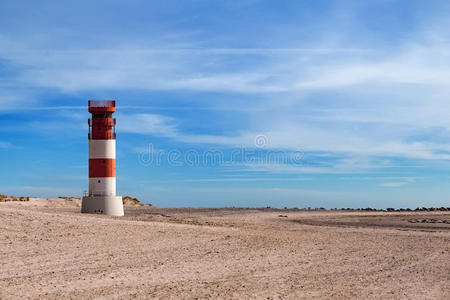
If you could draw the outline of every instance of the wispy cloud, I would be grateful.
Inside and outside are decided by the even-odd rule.
[[[364,133],[352,132],[345,128],[339,130],[332,128],[314,128],[307,125],[303,127],[299,124],[294,123],[290,124],[284,124],[282,128],[264,133],[268,140],[266,149],[285,149],[299,151],[351,154],[361,156],[380,156],[403,157],[437,160],[450,160],[450,144],[443,143],[416,141],[402,141],[397,138],[382,139],[375,134],[371,137]],[[174,139],[181,142],[195,144],[213,144],[234,147],[255,147],[255,137],[261,134],[261,132],[238,132],[234,135],[224,136],[201,134],[186,134],[176,125],[176,120],[162,115],[148,114],[138,114],[136,115],[122,115],[121,120],[121,130],[125,132],[147,134]]]
[[[179,180],[175,179],[168,181],[154,180],[150,182],[176,182],[205,183],[209,182],[213,183],[236,182],[296,182],[307,181],[312,180],[312,178],[306,177],[262,177],[263,178],[257,177],[247,177],[233,178],[229,178],[223,177],[225,178],[206,178],[184,179]]]
[[[378,184],[378,186],[383,187],[392,187],[390,188],[400,187],[408,184],[408,182],[384,182],[386,183],[382,183]]]
[[[8,149],[15,148],[15,146],[9,142],[0,141],[0,149]]]
[[[450,63],[446,54],[450,45],[441,42],[424,45],[411,43],[391,51],[372,49],[344,48],[335,47],[299,48],[179,48],[159,46],[154,48],[128,47],[119,46],[114,49],[50,50],[43,46],[31,44],[3,35],[0,40],[6,46],[0,50],[0,57],[13,64],[23,66],[20,73],[9,79],[10,85],[25,84],[32,87],[56,88],[63,92],[71,92],[82,90],[111,88],[118,89],[167,90],[228,91],[250,93],[298,92],[311,90],[344,88],[357,85],[370,86],[384,84],[421,84],[437,86],[445,86],[449,84]],[[246,61],[250,55],[252,63],[244,63],[237,68],[234,61]],[[234,57],[231,65],[228,57],[230,55]]]
[[[120,130],[123,132],[143,134],[147,134],[166,137],[174,137],[178,136],[178,131],[174,123],[174,119],[166,116],[154,114],[141,114],[124,115],[120,116],[120,123],[121,121]]]

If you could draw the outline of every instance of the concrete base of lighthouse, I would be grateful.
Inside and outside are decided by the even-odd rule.
[[[124,216],[124,211],[123,204],[121,196],[85,196],[82,200],[81,212],[86,213],[101,214],[113,216]]]

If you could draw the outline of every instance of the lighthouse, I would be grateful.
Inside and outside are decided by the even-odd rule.
[[[88,135],[89,147],[89,188],[88,195],[83,196],[81,211],[83,213],[92,213],[109,215],[114,216],[124,216],[123,204],[121,196],[116,196],[116,134],[115,130],[116,120],[112,116],[115,111],[115,100],[88,100],[88,109],[92,118],[88,119],[89,131]]]

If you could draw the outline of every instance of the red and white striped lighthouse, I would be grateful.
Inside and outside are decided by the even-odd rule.
[[[115,131],[116,119],[112,118],[112,115],[115,111],[115,100],[89,100],[89,111],[92,115],[92,118],[88,120],[89,128],[88,141],[89,139],[89,194],[83,198],[81,213],[97,213],[109,215],[120,216],[124,216],[122,197],[116,195],[116,135]]]

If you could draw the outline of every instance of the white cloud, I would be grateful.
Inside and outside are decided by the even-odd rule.
[[[15,147],[14,145],[9,142],[0,141],[0,149],[10,149]]]
[[[295,92],[327,89],[346,88],[357,85],[371,86],[382,84],[423,84],[437,86],[447,86],[450,81],[450,60],[446,54],[450,48],[448,44],[440,42],[424,46],[419,44],[408,44],[392,51],[333,47],[301,48],[227,48],[169,47],[159,44],[152,48],[130,45],[126,47],[119,45],[115,48],[104,49],[62,50],[50,50],[44,45],[30,45],[29,42],[3,35],[0,39],[1,44],[8,45],[0,50],[0,57],[16,65],[24,66],[12,82],[38,88],[56,88],[63,92],[71,92],[94,89],[188,90],[252,93]],[[234,59],[245,61],[248,56],[253,57],[254,63],[245,63],[239,67],[233,66]]]
[[[282,149],[294,151],[319,152],[356,155],[358,157],[383,156],[435,160],[450,160],[450,143],[440,143],[416,141],[403,141],[397,136],[380,138],[377,132],[366,132],[374,135],[354,133],[347,129],[323,128],[317,128],[295,123],[288,123],[264,134],[268,142],[264,147],[268,150],[273,149]],[[221,145],[231,147],[242,147],[255,148],[255,137],[260,136],[261,132],[242,131],[230,136],[195,134],[185,134],[177,125],[175,119],[161,115],[141,113],[143,114],[121,115],[120,120],[120,130],[124,132],[146,134],[174,139],[180,142],[192,144],[204,144]],[[346,165],[351,167],[351,162],[347,160]],[[273,127],[278,126],[273,123]]]
[[[296,182],[307,181],[312,180],[312,178],[306,177],[291,177],[287,178],[283,177],[282,178],[278,177],[265,177],[261,178],[255,177],[249,177],[245,178],[239,177],[241,178],[207,178],[185,179],[180,180],[174,179],[163,181],[168,183],[175,182],[190,182],[194,183],[215,182],[219,183],[228,182],[238,182],[236,183],[243,182],[277,182],[281,181],[284,182],[291,181]],[[163,182],[158,180],[152,180],[151,183],[158,182]]]
[[[383,187],[400,187],[405,185],[409,183],[407,182],[384,182],[386,183],[382,183],[378,184],[378,186]]]
[[[143,114],[120,115],[119,119],[120,123],[120,131],[125,132],[132,133],[145,134],[149,134],[157,136],[174,137],[178,135],[177,129],[172,118],[161,115],[153,114]]]
[[[73,93],[89,90],[130,90],[181,90],[185,91],[238,93],[247,97],[258,94],[258,101],[249,105],[245,113],[250,121],[242,128],[238,119],[228,135],[198,134],[186,134],[180,120],[162,115],[144,113],[120,116],[120,131],[165,137],[192,144],[213,144],[234,147],[254,147],[254,136],[264,132],[270,140],[267,149],[282,149],[351,155],[359,157],[387,156],[431,160],[450,160],[450,120],[447,116],[450,112],[447,96],[450,92],[450,45],[446,39],[436,38],[437,34],[445,37],[445,29],[436,29],[443,21],[437,20],[433,29],[433,36],[420,31],[411,39],[391,47],[343,47],[339,40],[330,37],[333,42],[327,42],[327,35],[321,36],[315,47],[301,48],[290,47],[270,48],[232,48],[202,47],[207,44],[194,40],[178,44],[155,41],[153,48],[128,41],[109,48],[91,48],[72,50],[51,50],[45,42],[31,43],[29,37],[14,37],[5,33],[0,37],[0,41],[5,47],[0,48],[0,57],[19,67],[18,74],[7,79],[11,86],[22,85],[36,89],[56,89],[63,93]],[[441,139],[433,135],[437,129],[443,132]],[[0,94],[0,107],[14,101],[3,101]],[[236,101],[243,108],[247,103]],[[206,92],[204,102],[209,103]],[[348,167],[352,166],[352,162],[346,161]],[[324,102],[320,107],[315,102]],[[363,163],[361,158],[356,164]]]
[[[36,105],[37,103],[36,98],[32,91],[18,87],[15,88],[11,86],[4,87],[0,83],[0,112],[5,111],[18,110],[27,109]]]

